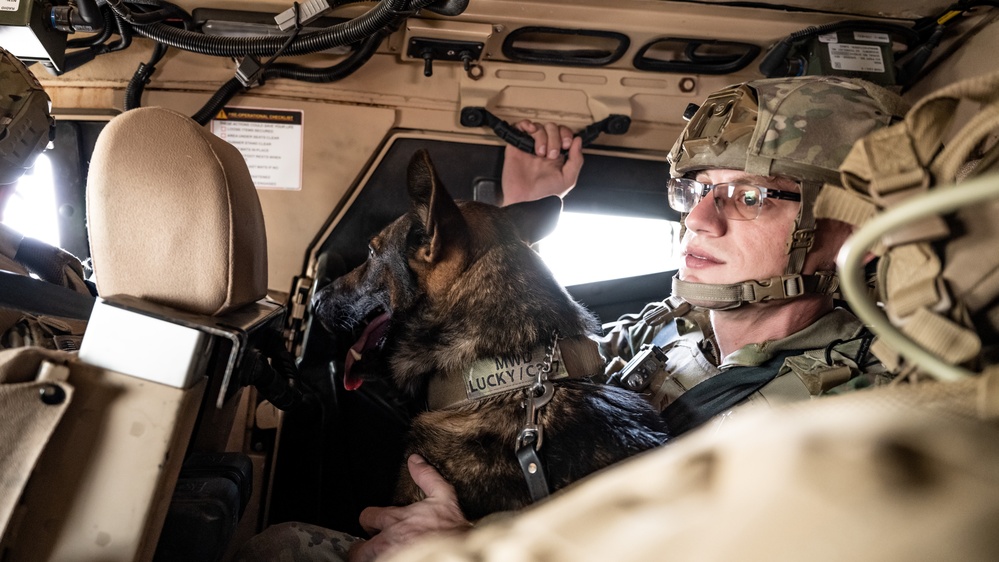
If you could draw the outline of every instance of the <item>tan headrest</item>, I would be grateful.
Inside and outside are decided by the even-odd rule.
[[[97,140],[89,171],[87,195],[87,209],[91,254],[99,293],[103,296],[126,294],[199,314],[217,315],[265,297],[267,285],[266,235],[260,203],[246,163],[237,150],[184,115],[165,108],[153,107],[131,110],[112,119]]]

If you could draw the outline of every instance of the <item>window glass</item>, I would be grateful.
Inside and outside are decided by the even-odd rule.
[[[679,222],[657,219],[584,213],[563,212],[556,230],[538,244],[537,249],[559,282],[565,286],[629,277],[678,269]]]
[[[43,153],[37,157],[33,166],[19,180],[2,214],[2,223],[26,236],[38,239],[50,245],[60,247],[60,242],[54,181],[52,165],[47,155]]]

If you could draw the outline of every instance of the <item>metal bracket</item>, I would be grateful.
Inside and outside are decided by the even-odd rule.
[[[474,78],[477,71],[481,77],[481,67],[478,65],[485,43],[454,40],[447,40],[418,37],[409,39],[407,56],[424,60],[424,75],[430,77],[433,73],[433,61],[462,61],[465,72]]]

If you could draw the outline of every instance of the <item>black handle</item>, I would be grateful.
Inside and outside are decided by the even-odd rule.
[[[483,107],[466,107],[461,110],[460,123],[466,127],[477,127],[486,126],[491,128],[498,137],[517,148],[527,153],[534,154],[535,145],[533,137],[512,126]],[[589,125],[575,135],[582,138],[583,146],[590,146],[601,133],[620,135],[629,131],[631,120],[629,116],[618,114],[612,114],[606,118]],[[562,155],[566,154],[568,150],[562,149]]]

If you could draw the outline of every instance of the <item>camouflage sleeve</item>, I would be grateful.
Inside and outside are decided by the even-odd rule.
[[[262,532],[248,540],[235,555],[234,562],[266,562],[288,560],[307,562],[347,562],[349,549],[357,542],[363,540],[345,533],[309,524],[297,522],[287,522],[270,526]]]

